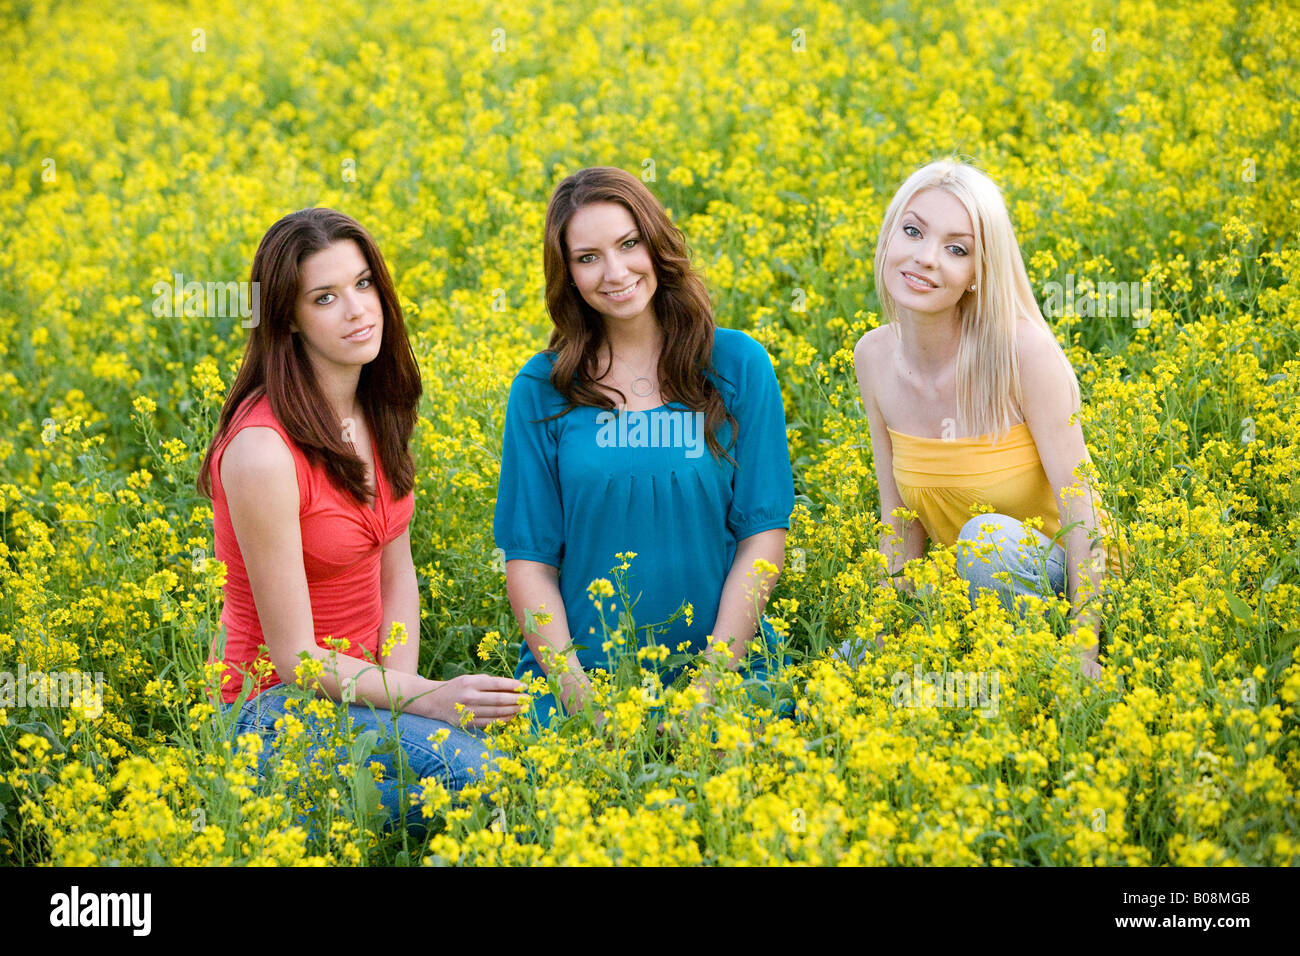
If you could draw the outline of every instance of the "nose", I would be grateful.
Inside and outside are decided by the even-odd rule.
[[[352,320],[364,316],[366,309],[366,297],[364,292],[351,287],[344,294],[344,302],[347,316]]]
[[[933,266],[935,262],[937,253],[937,244],[932,240],[927,240],[915,245],[914,258],[918,265]]]
[[[620,283],[626,284],[625,280],[630,276],[630,271],[620,255],[615,254],[607,257],[604,278],[607,288],[611,286],[621,287]]]

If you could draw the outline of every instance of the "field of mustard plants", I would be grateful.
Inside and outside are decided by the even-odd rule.
[[[605,9],[589,3],[195,3],[98,4],[7,1],[0,23],[0,218],[0,860],[11,865],[688,864],[1287,865],[1299,860],[1300,408],[1300,116],[1300,14],[1283,4],[1080,0],[1051,10],[1020,2],[678,0]],[[707,709],[690,693],[617,678],[598,686],[608,731],[595,733],[588,713],[535,737],[523,719],[492,731],[504,768],[458,801],[433,780],[410,782],[428,829],[382,829],[367,737],[351,740],[347,764],[314,770],[296,756],[294,720],[277,771],[258,789],[254,736],[231,742],[205,688],[225,569],[212,557],[212,512],[193,480],[243,348],[245,318],[224,285],[246,281],[257,240],[280,215],[312,205],[339,208],[372,231],[392,269],[424,377],[411,540],[422,590],[421,673],[438,679],[475,669],[510,675],[519,642],[491,532],[506,397],[513,375],[548,339],[540,254],[546,198],[563,175],[587,165],[617,165],[643,178],[685,233],[722,325],[746,330],[769,349],[784,396],[797,497],[784,570],[766,611],[795,658],[775,692],[795,702],[796,719],[778,719],[731,684]],[[1021,620],[990,599],[972,611],[944,548],[909,566],[917,596],[871,586],[882,566],[877,487],[852,365],[853,343],[880,321],[870,264],[886,203],[908,172],[953,153],[971,159],[1003,187],[1035,289],[1081,380],[1085,430],[1107,507],[1125,529],[1127,573],[1107,598],[1100,681],[1083,678],[1065,635],[1064,602]],[[871,647],[858,668],[827,654],[848,638]],[[623,566],[590,590],[616,605]],[[953,674],[981,693],[953,701]]]

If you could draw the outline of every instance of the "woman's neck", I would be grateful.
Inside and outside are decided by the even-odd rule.
[[[347,372],[335,371],[330,374],[323,374],[320,368],[315,369],[318,384],[327,402],[340,421],[352,417],[358,409],[357,402],[357,394],[360,372],[360,367]]]
[[[662,347],[664,336],[662,328],[651,311],[642,316],[626,322],[605,320],[605,337],[608,348],[624,362],[633,366],[644,366],[657,358]]]
[[[904,357],[911,366],[924,374],[933,375],[948,369],[955,363],[961,334],[961,324],[955,310],[947,315],[920,314],[899,310],[897,325]]]

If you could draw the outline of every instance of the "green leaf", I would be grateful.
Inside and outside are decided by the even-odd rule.
[[[1248,625],[1253,624],[1254,618],[1254,614],[1242,599],[1234,593],[1226,592],[1226,599],[1230,609],[1235,617],[1242,623]]]
[[[380,805],[380,792],[368,767],[356,767],[353,772],[353,793],[356,807],[363,817],[369,817],[374,815],[378,812]]]
[[[353,741],[350,748],[350,757],[353,764],[359,765],[371,755],[379,738],[379,731],[375,729],[370,729],[356,736]]]
[[[62,743],[53,729],[43,722],[28,722],[15,725],[17,731],[29,733],[42,737],[50,743],[52,753],[63,754],[65,749]]]

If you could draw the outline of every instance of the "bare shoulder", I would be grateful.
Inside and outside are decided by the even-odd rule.
[[[1059,345],[1050,330],[1041,324],[1022,318],[1016,325],[1016,353],[1017,361],[1022,370],[1028,367],[1036,369],[1046,365],[1053,369],[1059,367],[1060,363]]]
[[[860,338],[854,349],[854,358],[855,368],[860,382],[865,383],[878,379],[880,370],[892,354],[897,338],[891,326],[883,325],[867,332]]]
[[[1077,402],[1077,390],[1074,373],[1050,329],[1027,320],[1017,322],[1016,357],[1022,389],[1028,399],[1032,397],[1032,404],[1047,407],[1061,406],[1056,411],[1068,414],[1067,406],[1074,406]],[[1023,411],[1030,415],[1034,414],[1029,407]]]
[[[264,426],[248,426],[240,430],[231,440],[223,453],[220,468],[222,484],[229,491],[255,491],[263,495],[284,490],[297,494],[297,478],[293,455],[281,436],[272,428]]]

